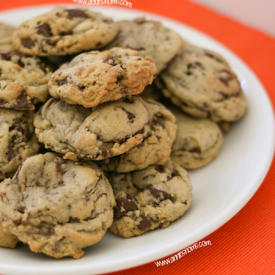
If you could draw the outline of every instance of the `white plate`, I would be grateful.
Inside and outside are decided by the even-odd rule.
[[[33,275],[63,274],[70,275],[95,274],[124,269],[150,262],[178,251],[200,240],[221,226],[236,214],[248,201],[256,191],[264,179],[272,160],[274,149],[274,120],[272,108],[265,91],[258,79],[246,65],[234,54],[216,41],[192,28],[169,19],[144,12],[127,9],[99,7],[95,9],[111,16],[116,20],[129,19],[144,15],[163,22],[166,26],[176,31],[185,39],[197,45],[217,51],[226,58],[238,76],[248,100],[249,109],[244,118],[233,126],[225,138],[223,146],[219,156],[210,164],[200,169],[190,172],[191,181],[194,187],[192,204],[187,213],[164,230],[160,229],[145,234],[139,237],[130,239],[123,239],[108,232],[99,243],[85,250],[85,256],[77,260],[69,258],[57,260],[43,255],[30,252],[27,246],[20,245],[16,250],[0,248],[0,274],[7,274]],[[17,26],[23,21],[44,13],[51,9],[51,6],[38,6],[13,10],[0,13],[0,20]]]

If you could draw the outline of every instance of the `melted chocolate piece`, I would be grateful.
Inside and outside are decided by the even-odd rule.
[[[125,199],[125,197],[120,197],[116,199],[117,206],[115,207],[114,208],[114,219],[118,219],[125,215],[130,211],[133,211],[138,209],[135,203],[134,203],[129,195],[127,195]],[[122,207],[125,210],[121,210]]]
[[[160,173],[165,173],[165,167],[160,165],[159,165],[155,167],[155,170]]]
[[[85,88],[85,86],[81,84],[78,84],[78,89],[79,87],[80,91],[83,91]]]
[[[102,152],[102,156],[105,158],[108,156],[109,152],[107,149],[103,149]]]
[[[27,95],[24,89],[21,94],[17,99],[16,104],[12,107],[14,108],[21,109],[25,109],[30,107],[31,105],[27,97]]]
[[[124,77],[122,73],[120,71],[117,76],[118,81],[119,80],[122,80]]]
[[[149,190],[153,197],[154,196],[156,198],[160,198],[158,199],[162,200],[170,199],[170,194],[167,193],[167,192],[159,190],[155,188],[154,188],[152,184],[150,184],[146,186],[145,189]]]
[[[135,135],[140,134],[144,134],[145,131],[144,126],[140,131],[136,132]]]
[[[111,65],[117,65],[117,63],[118,57],[114,56],[110,56],[106,57],[103,61],[103,63],[107,63]]]
[[[70,10],[66,10],[64,11],[68,12],[68,18],[70,18],[70,19],[75,17],[88,18],[88,16],[83,10],[71,9]]]
[[[135,118],[135,115],[125,109],[124,107],[120,106],[119,106],[123,111],[127,113],[127,116],[129,120],[131,120]]]
[[[138,225],[138,228],[142,230],[149,228],[151,224],[142,214],[141,218],[142,216],[142,219]]]
[[[32,39],[28,38],[25,38],[21,39],[21,41],[22,45],[26,48],[29,48],[30,49],[34,47],[35,43]]]
[[[61,86],[67,83],[67,78],[66,78],[62,80],[57,80],[57,84],[60,86]]]
[[[50,24],[45,23],[41,25],[36,28],[37,29],[37,33],[45,36],[50,36],[52,35],[50,26],[48,25]]]
[[[104,44],[103,43],[99,41],[96,45],[96,48],[100,48],[103,47]]]
[[[11,150],[9,150],[7,154],[7,157],[8,161],[11,161],[13,157],[13,151]]]
[[[201,149],[199,147],[195,147],[190,150],[189,151],[189,152],[201,154]]]
[[[73,31],[71,30],[66,32],[64,31],[57,33],[62,36],[69,35],[73,34]]]
[[[23,214],[26,208],[25,206],[18,206],[17,209],[17,211]]]
[[[56,169],[57,173],[58,173],[62,175],[63,175],[67,172],[63,170],[61,164],[57,163],[56,164]]]

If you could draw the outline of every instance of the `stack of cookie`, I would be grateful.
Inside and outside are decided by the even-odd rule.
[[[0,54],[1,82],[0,103],[3,107],[0,113],[1,125],[7,136],[1,140],[3,163],[0,168],[5,179],[0,185],[0,246],[14,247],[19,240],[28,244],[32,251],[44,253],[57,258],[68,256],[79,258],[84,254],[82,248],[99,242],[109,227],[113,233],[127,238],[139,235],[159,227],[164,228],[184,214],[191,204],[192,186],[186,171],[177,164],[169,161],[172,145],[176,136],[176,118],[165,106],[151,99],[143,100],[139,95],[171,62],[182,47],[182,39],[177,33],[164,27],[161,23],[140,18],[133,21],[123,21],[116,23],[110,18],[87,10],[68,10],[59,8],[25,22],[12,33],[12,45]],[[37,153],[41,144],[52,152],[30,156]],[[42,62],[61,66],[54,72]],[[69,62],[61,64],[66,58]],[[43,103],[40,109],[37,103]]]

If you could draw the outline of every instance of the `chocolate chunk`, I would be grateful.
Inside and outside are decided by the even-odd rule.
[[[150,223],[144,216],[140,216],[142,217],[142,219],[138,225],[138,228],[142,230],[149,228],[151,224]]]
[[[179,172],[177,170],[173,170],[172,175],[172,177],[179,176],[180,176]]]
[[[189,152],[201,154],[201,149],[199,147],[195,147],[191,149],[190,148]]]
[[[86,11],[74,9],[69,9],[71,10],[66,10],[64,11],[68,12],[68,18],[70,18],[70,19],[75,17],[88,18],[88,15],[84,12]]]
[[[85,86],[81,84],[79,84],[77,85],[81,92],[82,91],[85,89]]]
[[[170,194],[167,193],[167,192],[159,190],[155,188],[154,188],[152,184],[150,184],[146,186],[145,189],[149,190],[153,197],[154,196],[156,198],[160,198],[158,199],[162,200],[170,199]]]
[[[105,158],[108,156],[109,152],[107,149],[103,149],[102,152],[102,156]]]
[[[2,59],[9,61],[10,61],[13,56],[17,56],[21,58],[22,56],[20,53],[16,52],[1,52],[0,54]]]
[[[45,23],[41,25],[36,28],[37,29],[37,33],[45,36],[50,36],[52,35],[50,26],[48,25],[50,24]]]
[[[60,186],[63,186],[64,185],[64,181],[62,180],[58,182],[59,187]]]
[[[230,81],[234,78],[232,77],[225,77],[227,78],[220,77],[219,79],[224,85],[229,86],[228,82],[229,84],[229,80]]]
[[[56,164],[56,169],[57,173],[58,173],[62,175],[63,175],[67,172],[63,170],[61,164],[57,163]]]
[[[140,134],[144,134],[145,130],[144,126],[140,131],[136,132],[135,135]]]
[[[21,40],[22,45],[26,48],[29,48],[30,49],[34,47],[35,43],[36,42],[29,38],[24,38],[22,39]]]
[[[160,165],[159,165],[155,167],[155,170],[160,173],[165,173],[165,167]]]
[[[132,200],[132,199],[128,194],[125,199],[125,197],[120,197],[116,199],[117,206],[115,207],[114,208],[114,219],[118,219],[125,215],[130,211],[133,211],[138,209],[136,205]]]
[[[13,151],[11,150],[9,150],[7,154],[7,157],[8,161],[11,161],[13,157]]]
[[[67,83],[67,78],[66,78],[62,80],[57,80],[57,84],[60,86],[61,86]]]
[[[119,80],[122,80],[124,77],[122,73],[120,71],[117,76],[118,81]]]
[[[73,32],[74,31],[70,30],[66,32],[64,31],[57,33],[62,36],[69,35],[73,34]]]
[[[17,99],[16,104],[12,107],[15,108],[20,109],[24,109],[29,108],[31,104],[30,103],[27,97],[27,95],[24,89],[21,94]]]
[[[100,48],[104,46],[104,44],[103,43],[99,41],[96,45],[96,48]]]
[[[103,61],[103,63],[107,63],[111,65],[117,65],[117,63],[118,57],[114,56],[110,56],[106,57]]]
[[[21,221],[15,220],[13,222],[14,225],[19,226],[21,223]]]
[[[123,111],[127,113],[127,116],[129,120],[131,120],[135,118],[135,115],[125,109],[124,107],[120,106],[119,106]]]

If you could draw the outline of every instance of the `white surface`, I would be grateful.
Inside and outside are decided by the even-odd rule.
[[[189,1],[198,3],[234,19],[244,24],[249,25],[270,35],[275,38],[275,0],[189,0]]]
[[[241,209],[258,189],[267,172],[271,162],[274,150],[274,120],[271,106],[263,87],[245,64],[231,52],[224,47],[207,36],[177,22],[156,16],[148,16],[157,20],[161,20],[166,25],[179,33],[187,40],[193,43],[216,51],[223,55],[229,62],[238,75],[248,99],[249,110],[243,119],[234,125],[226,137],[220,155],[210,164],[200,169],[190,172],[190,176],[194,187],[192,204],[190,208],[184,216],[165,229],[161,229],[149,232],[139,237],[130,239],[123,239],[108,232],[99,243],[89,248],[85,249],[86,253],[81,259],[76,260],[68,258],[57,260],[43,255],[30,252],[26,246],[20,245],[16,250],[0,248],[0,274],[35,275],[64,274],[68,275],[95,274],[123,269],[146,263],[160,258],[184,248],[203,238],[221,226]],[[0,13],[0,19],[9,23],[17,24],[38,14],[46,12],[50,8],[44,7],[30,8]],[[113,16],[116,20],[136,17],[146,14],[132,10],[105,8],[98,8],[108,15]]]

